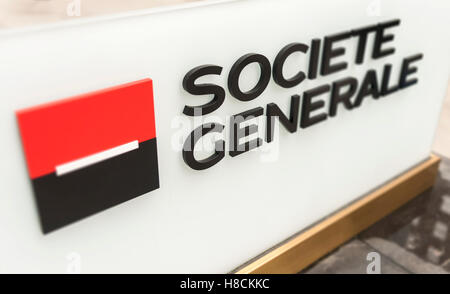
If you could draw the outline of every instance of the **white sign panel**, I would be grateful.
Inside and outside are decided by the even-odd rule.
[[[448,6],[446,2],[406,1],[358,1],[243,0],[215,3],[162,11],[149,11],[116,17],[77,21],[33,29],[0,31],[0,129],[2,137],[0,174],[2,191],[0,199],[0,272],[165,273],[221,273],[229,271],[352,202],[429,157],[449,73]]]

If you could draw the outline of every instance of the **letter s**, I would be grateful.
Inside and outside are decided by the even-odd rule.
[[[191,106],[185,105],[183,112],[184,114],[190,116],[198,116],[208,114],[214,111],[220,107],[223,103],[225,98],[225,92],[223,88],[217,85],[208,83],[204,84],[195,84],[195,81],[200,77],[211,74],[220,75],[222,71],[222,67],[213,65],[203,65],[194,68],[187,73],[184,78],[182,84],[184,89],[189,93],[195,95],[199,95],[212,94],[214,95],[213,99],[209,102],[205,104],[198,106]]]

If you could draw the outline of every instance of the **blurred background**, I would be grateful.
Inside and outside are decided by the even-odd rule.
[[[23,26],[54,22],[74,18],[95,16],[121,12],[173,5],[192,2],[198,2],[203,0],[109,0],[0,0],[0,28]]]

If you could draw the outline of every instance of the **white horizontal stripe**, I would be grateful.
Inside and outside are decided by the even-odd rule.
[[[139,148],[139,144],[137,140],[128,143],[87,156],[73,161],[56,166],[56,175],[59,176],[78,170],[97,163],[117,156],[122,154]]]

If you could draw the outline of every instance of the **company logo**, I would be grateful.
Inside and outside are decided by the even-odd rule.
[[[404,58],[401,63],[398,76],[394,77],[392,64],[385,63],[381,74],[374,69],[367,70],[361,81],[350,75],[331,82],[307,89],[300,93],[295,88],[290,98],[290,109],[286,112],[276,103],[269,103],[264,108],[260,106],[235,114],[231,114],[228,127],[220,122],[208,122],[194,129],[185,140],[182,152],[184,162],[193,170],[206,170],[219,163],[225,156],[227,150],[230,157],[235,157],[274,141],[274,125],[277,120],[289,133],[295,133],[300,129],[309,128],[336,116],[339,109],[353,110],[359,108],[366,99],[372,98],[376,100],[384,99],[397,91],[405,89],[418,83],[418,78],[411,76],[419,70],[415,63],[423,58],[423,54],[417,53]],[[213,75],[220,76],[223,70],[223,66],[212,64],[204,64],[193,68],[185,75],[182,84],[187,93],[197,96],[208,95],[212,97],[206,104],[194,106],[185,105],[183,112],[186,116],[197,117],[211,114],[222,106],[226,98],[225,86],[233,98],[244,103],[255,100],[264,93],[271,80],[279,87],[289,89],[299,86],[304,80],[315,80],[320,76],[327,76],[349,69],[349,62],[335,60],[348,54],[341,41],[353,42],[357,49],[352,57],[356,66],[363,64],[366,57],[366,48],[371,49],[371,59],[376,60],[395,54],[395,48],[388,44],[394,40],[394,35],[386,31],[400,25],[400,19],[389,21],[325,36],[322,40],[318,38],[311,39],[310,45],[297,42],[291,43],[281,48],[272,63],[266,56],[256,53],[249,53],[238,58],[229,71],[227,85],[197,82],[200,78]],[[307,70],[300,69],[297,74],[288,78],[284,76],[283,69],[290,56],[295,53],[309,54]],[[199,160],[195,155],[196,144],[207,134],[224,135],[215,141],[215,150],[210,156]],[[239,82],[246,67],[251,64],[257,64],[260,69],[258,81],[253,88],[245,92],[240,87]],[[265,127],[254,121],[265,116]],[[265,138],[259,136],[259,128],[265,129]],[[370,35],[375,40],[369,46],[367,41]],[[225,142],[226,128],[229,128],[228,142]],[[275,101],[280,101],[283,97],[277,97]]]
[[[159,188],[159,181],[152,81],[147,79],[23,110],[16,112],[29,174],[31,179],[38,208],[43,232],[49,232],[106,209]]]

